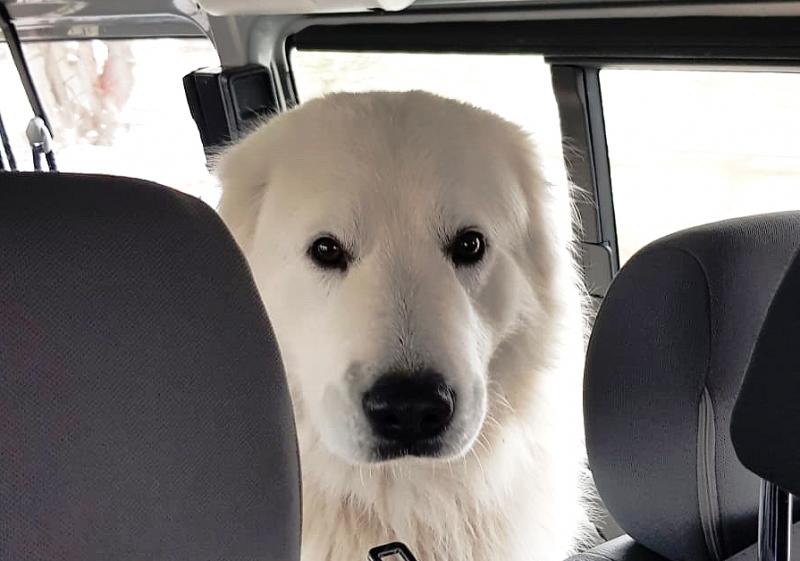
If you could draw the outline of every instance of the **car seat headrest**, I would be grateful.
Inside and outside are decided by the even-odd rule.
[[[731,220],[690,229],[656,241],[638,252],[615,278],[600,309],[589,344],[585,376],[585,418],[588,455],[598,490],[612,516],[636,541],[670,560],[719,561],[756,541],[759,481],[737,459],[730,440],[729,425],[734,402],[766,311],[785,270],[800,246],[800,213],[792,212]]]
[[[746,467],[763,478],[796,495],[800,494],[800,443],[797,426],[800,421],[800,257],[796,257],[788,269],[773,300],[758,338],[733,414],[731,432],[733,443],[739,458]]]
[[[0,547],[3,559],[80,559],[84,561],[140,561],[144,559],[258,561],[299,560],[300,518],[298,458],[291,405],[275,340],[245,261],[216,214],[198,200],[157,185],[123,178],[61,174],[5,174],[0,174],[0,454]]]

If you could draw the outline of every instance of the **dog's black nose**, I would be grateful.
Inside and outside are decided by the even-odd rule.
[[[363,409],[375,433],[382,438],[410,447],[420,441],[435,438],[445,431],[454,414],[456,394],[452,387],[446,383],[443,376],[435,372],[424,371],[409,373],[395,373],[382,376],[363,397]]]

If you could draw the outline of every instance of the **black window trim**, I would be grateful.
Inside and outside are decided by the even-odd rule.
[[[592,60],[602,65],[609,61],[638,63],[678,63],[695,64],[702,61],[718,63],[764,65],[797,65],[800,60],[800,37],[797,33],[800,17],[721,17],[715,16],[652,18],[627,18],[489,21],[464,20],[404,23],[401,16],[376,16],[358,23],[333,17],[326,20],[317,18],[308,26],[301,28],[289,38],[291,46],[304,50],[321,50],[479,53],[483,52],[504,53],[528,52],[541,54],[547,57]]]

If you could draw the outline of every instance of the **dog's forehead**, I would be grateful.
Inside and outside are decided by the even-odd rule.
[[[520,183],[525,182],[523,164],[528,143],[516,128],[495,116],[475,108],[419,92],[402,94],[368,94],[330,97],[302,108],[285,121],[279,140],[281,157],[273,158],[271,176],[291,191],[285,195],[294,199],[314,200],[317,206],[331,212],[344,212],[356,206],[377,220],[386,220],[388,215],[429,219],[432,213],[442,214],[444,219],[467,220],[471,215],[482,214],[497,220],[523,205]]]

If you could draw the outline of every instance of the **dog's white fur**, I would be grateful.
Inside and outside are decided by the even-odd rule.
[[[543,179],[534,149],[521,129],[488,112],[423,92],[330,95],[273,118],[223,155],[217,171],[224,189],[219,209],[248,258],[282,351],[295,406],[303,476],[303,561],[355,561],[364,558],[369,547],[397,539],[406,542],[422,561],[558,561],[573,551],[586,516],[580,481],[582,458],[581,378],[583,346],[581,294],[571,251],[572,224],[568,188],[549,186]],[[382,372],[422,368],[441,371],[458,392],[456,413],[440,458],[410,458],[374,463],[373,438],[360,406],[360,396]],[[479,228],[489,240],[486,256],[477,266],[455,268],[442,247],[457,230],[467,227]],[[307,256],[308,245],[320,234],[335,234],[354,256],[347,272],[320,270]]]

